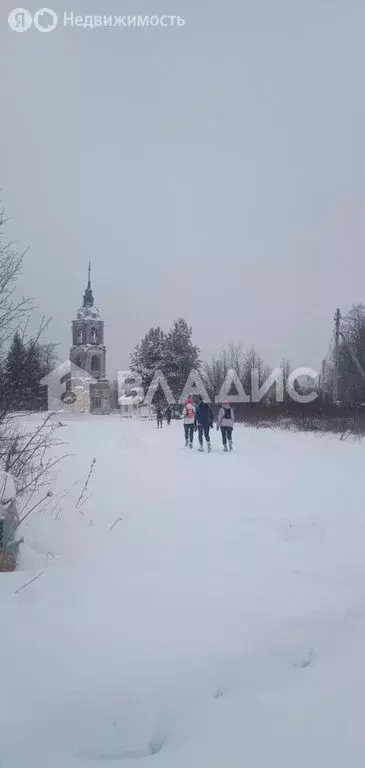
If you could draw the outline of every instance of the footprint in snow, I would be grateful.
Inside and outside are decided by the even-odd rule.
[[[126,759],[139,759],[149,757],[154,755],[161,751],[165,743],[165,738],[157,738],[150,741],[150,742],[145,750],[126,750],[118,752],[102,752],[92,749],[91,750],[87,749],[77,751],[76,756],[85,759],[96,761],[114,761]]]

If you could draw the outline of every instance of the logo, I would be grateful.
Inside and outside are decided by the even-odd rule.
[[[55,411],[88,412],[90,409],[90,386],[97,381],[87,372],[68,360],[61,364],[49,374],[41,380],[40,384],[47,387],[48,411]]]
[[[298,368],[291,372],[284,385],[284,372],[282,368],[276,368],[266,375],[264,380],[258,368],[253,367],[250,371],[251,385],[250,395],[246,392],[236,370],[229,368],[218,394],[212,392],[215,403],[223,403],[226,399],[233,403],[260,403],[267,396],[276,402],[283,402],[285,392],[294,401],[301,404],[309,403],[318,398],[319,394],[319,374],[314,370],[307,367]],[[158,390],[161,389],[165,400],[169,405],[184,404],[189,396],[200,395],[205,402],[212,402],[198,370],[192,370],[187,379],[180,397],[176,400],[170,388],[168,380],[161,370],[156,370],[145,395],[142,385],[142,378],[139,373],[131,371],[118,371],[118,401],[120,405],[151,405]],[[232,385],[236,390],[238,394],[232,394]]]
[[[53,31],[56,27],[58,23],[58,17],[56,13],[52,10],[48,8],[42,8],[35,13],[34,18],[34,25],[38,31],[43,32],[49,32]]]
[[[17,8],[12,11],[9,15],[8,19],[8,23],[11,30],[17,32],[25,32],[29,30],[32,25],[33,21],[31,13],[27,9]]]
[[[142,403],[144,399],[144,391],[141,386],[142,378],[140,374],[129,371],[117,371],[118,391],[118,401],[119,405],[137,405]]]
[[[39,9],[34,15],[34,18],[28,10],[21,8],[12,10],[8,17],[8,23],[11,30],[17,32],[25,32],[29,30],[34,22],[35,29],[41,32],[50,32],[54,30],[58,23],[58,16],[52,9],[46,8]]]
[[[67,391],[67,390],[61,394],[60,400],[64,403],[68,405],[72,405],[76,402],[77,398],[76,392],[72,391]]]

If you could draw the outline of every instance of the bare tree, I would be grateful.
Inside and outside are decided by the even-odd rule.
[[[211,363],[205,363],[203,367],[203,380],[212,401],[221,389],[229,371],[233,369],[247,394],[251,393],[251,373],[254,368],[258,371],[259,385],[261,386],[270,371],[256,351],[253,345],[244,353],[241,343],[232,343],[222,348],[218,356],[213,357]]]
[[[258,377],[258,384],[260,388],[270,373],[270,369],[265,364],[263,360],[257,352],[253,344],[248,350],[244,358],[242,376],[241,380],[245,391],[247,393],[251,392],[252,372],[253,370],[257,371]]]
[[[16,294],[16,283],[21,273],[21,269],[25,253],[19,253],[14,244],[10,241],[5,241],[4,236],[3,229],[7,221],[4,214],[4,210],[2,207],[0,210],[0,363],[2,362],[7,343],[14,333],[17,328],[26,326],[33,308],[32,300],[25,298],[19,298]]]
[[[284,399],[286,400],[288,396],[287,393],[287,387],[288,381],[291,371],[291,366],[290,361],[284,358],[282,361],[281,366],[283,373],[283,379]]]
[[[339,353],[339,384],[338,388],[339,398],[342,402],[358,405],[365,403],[365,380],[360,370],[365,368],[365,304],[359,304],[352,307],[352,308],[342,320],[341,327],[341,335]]]
[[[38,341],[38,345],[40,365],[42,372],[42,376],[46,376],[53,370],[57,367],[59,361],[56,350],[57,344],[53,343],[47,343],[43,344]]]
[[[57,437],[58,425],[54,423],[51,415],[47,415],[37,427],[29,426],[19,415],[12,413],[12,405],[13,393],[7,389],[2,366],[9,342],[17,330],[23,338],[26,333],[28,323],[34,308],[32,300],[17,296],[16,289],[25,253],[20,253],[12,243],[5,240],[3,230],[6,221],[3,210],[0,210],[0,468],[12,474],[16,483],[17,499],[20,504],[19,515],[24,518],[36,507],[50,496],[50,486],[54,478],[54,469],[63,456],[54,454],[55,447],[61,445]],[[43,349],[45,366],[51,363],[54,350],[48,344]],[[48,323],[44,319],[34,342],[40,346],[40,338]]]
[[[244,353],[240,344],[231,343],[222,348],[218,356],[214,356],[211,362],[203,364],[202,375],[203,380],[211,401],[214,401],[215,396],[219,393],[230,369],[234,370],[241,381],[244,371]]]

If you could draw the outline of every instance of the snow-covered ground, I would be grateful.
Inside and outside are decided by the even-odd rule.
[[[365,518],[364,485],[365,445],[329,438],[236,427],[234,454],[223,454],[216,433],[212,455],[184,449],[181,424],[174,423],[158,432],[153,424],[87,415],[68,419],[62,434],[73,454],[62,463],[56,492],[64,497],[60,507],[27,520],[19,572],[0,575],[1,627],[0,768],[77,768],[114,763],[133,768],[141,757],[147,765],[170,768],[363,768],[365,760],[364,702],[365,698]],[[89,500],[78,509],[74,508],[94,456],[97,462],[88,487]],[[16,594],[16,590],[41,572],[40,578]]]

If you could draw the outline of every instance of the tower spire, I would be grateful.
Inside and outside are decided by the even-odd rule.
[[[88,269],[88,280],[87,287],[84,293],[83,302],[83,307],[92,307],[94,302],[94,299],[91,286],[91,260],[89,260]]]

